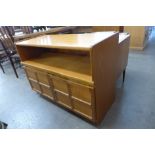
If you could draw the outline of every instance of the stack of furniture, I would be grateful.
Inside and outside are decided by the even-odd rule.
[[[20,35],[18,35],[13,37],[16,43],[17,42],[23,40],[29,39],[32,38],[39,36],[45,35],[47,34],[51,34],[66,33],[72,33],[72,30],[73,32],[75,28],[76,30],[76,26],[70,26],[56,27],[50,29],[45,31],[43,31],[32,33],[33,32],[31,28],[33,27],[30,28],[30,25],[28,29],[28,27],[23,28],[25,29],[27,33]]]
[[[131,49],[142,50],[147,46],[149,38],[150,38],[153,27],[151,26],[98,26],[86,27],[82,26],[84,27],[80,27],[78,31],[87,32],[98,32],[109,31],[113,31],[126,32],[130,34],[131,36],[130,47]]]
[[[120,36],[118,32],[95,32],[97,33],[74,34],[52,35],[47,35],[16,43],[16,45],[18,52],[25,67],[25,71],[30,84],[33,90],[52,100],[57,104],[62,106],[96,124],[101,122],[106,113],[114,101],[115,97],[115,84],[119,76],[124,72],[126,68],[129,48],[130,35],[126,34],[120,34]]]

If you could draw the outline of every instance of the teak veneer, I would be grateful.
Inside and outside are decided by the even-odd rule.
[[[127,34],[121,34],[111,31],[113,32],[101,32],[81,34],[69,34],[51,35],[43,36],[28,40],[17,43],[16,45],[18,52],[25,67],[25,71],[30,84],[32,89],[43,95],[47,97],[56,103],[59,104],[96,124],[101,122],[106,113],[113,102],[115,97],[115,84],[117,79],[120,75],[126,68],[128,55],[129,41],[130,36]]]

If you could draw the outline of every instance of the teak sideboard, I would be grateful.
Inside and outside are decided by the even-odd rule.
[[[120,75],[125,69],[127,64],[128,53],[129,47],[129,40],[130,36],[127,34],[121,34],[120,36],[118,32],[95,32],[97,33],[73,34],[46,35],[17,43],[16,46],[21,59],[24,66],[27,77],[32,88],[34,90],[58,104],[87,119],[96,124],[100,123],[108,110],[114,101],[115,97],[115,84],[117,79]]]

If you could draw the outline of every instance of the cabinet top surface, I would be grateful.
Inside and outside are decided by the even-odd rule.
[[[119,33],[119,43],[120,43],[126,39],[127,38],[131,36],[127,33]]]
[[[50,35],[46,35],[38,37],[23,41],[16,43],[16,45],[21,46],[25,46],[40,47],[53,48],[70,49],[77,49],[88,50],[92,48],[93,46],[102,41],[105,40],[110,37],[117,33],[118,32],[111,31],[109,32],[97,32],[93,33],[77,34],[66,34]]]

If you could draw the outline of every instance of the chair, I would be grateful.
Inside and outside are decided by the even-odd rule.
[[[0,61],[0,66],[3,72],[4,73],[5,73],[4,69]]]
[[[21,28],[24,34],[29,34],[33,33],[33,29],[32,26],[21,26]]]
[[[46,30],[46,26],[33,26],[33,30],[37,30],[38,33],[40,29],[42,31],[45,30]]]
[[[8,125],[5,123],[0,121],[0,129],[6,129]]]
[[[3,73],[5,73],[4,69],[2,65],[2,64],[4,61],[5,56],[6,56],[4,52],[1,50],[0,51],[0,68],[2,69]]]
[[[8,28],[3,26],[4,27],[0,27],[0,42],[2,46],[4,51],[3,52],[1,55],[1,61],[0,65],[2,70],[3,70],[3,74],[4,73],[4,69],[2,65],[3,59],[5,59],[7,57],[10,62],[16,76],[18,79],[18,76],[14,62],[16,63],[19,62],[20,64],[20,60],[19,56],[16,51],[17,51],[13,41],[13,37],[11,36]]]

